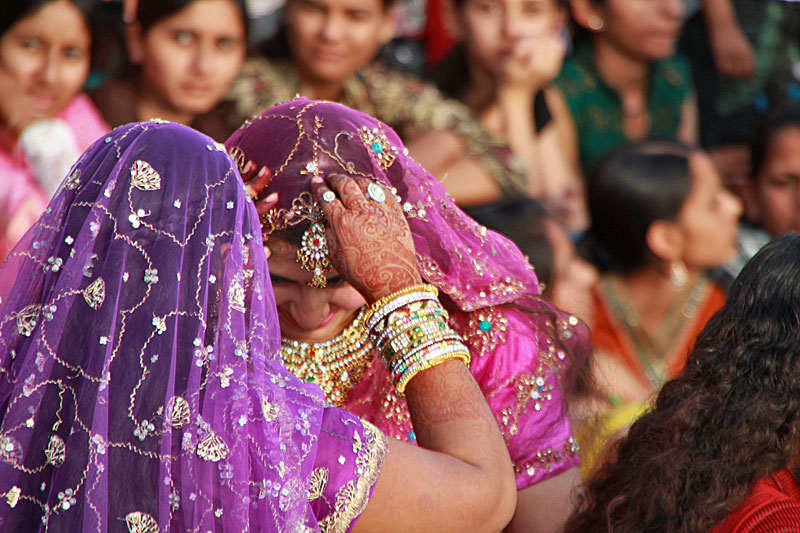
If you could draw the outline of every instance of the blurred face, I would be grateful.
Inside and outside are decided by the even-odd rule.
[[[471,59],[478,62],[484,69],[490,72],[499,73],[504,65],[511,57],[516,43],[522,39],[556,33],[565,25],[566,13],[559,8],[555,0],[466,0],[460,14],[460,18],[464,33],[464,43]]]
[[[269,259],[269,268],[277,305],[282,337],[303,342],[322,342],[333,338],[350,324],[358,310],[366,303],[362,296],[348,283],[344,282],[334,269],[327,273],[328,280],[326,288],[315,288],[306,283],[312,279],[312,273],[301,268],[297,261],[297,246],[284,241],[270,239],[269,246],[272,253]]]
[[[80,89],[88,73],[90,57],[90,35],[84,16],[74,4],[65,0],[56,0],[45,5],[31,15],[19,21],[0,37],[0,121],[17,133],[34,120],[56,116]]]
[[[547,220],[545,227],[546,234],[553,250],[553,271],[550,291],[550,299],[557,306],[577,316],[587,323],[593,315],[591,290],[598,278],[597,270],[591,265],[576,255],[574,245],[563,226],[554,220]]]
[[[707,154],[695,151],[689,158],[693,181],[691,190],[681,210],[677,224],[683,238],[683,260],[687,267],[699,270],[719,266],[727,262],[736,251],[737,240],[738,220],[742,212],[742,205],[738,198],[723,187],[721,178],[713,162]]]
[[[178,12],[155,23],[143,35],[140,31],[133,31],[128,35],[132,61],[141,66],[144,82],[149,95],[159,100],[162,104],[180,112],[196,115],[207,112],[220,101],[232,84],[243,63],[246,49],[244,20],[238,6],[230,0],[197,0]]]
[[[669,57],[674,53],[676,41],[683,22],[683,0],[606,0],[601,3],[592,3],[596,14],[603,20],[604,28],[595,34],[597,39],[604,40],[622,53],[641,60],[654,60]]]
[[[755,190],[761,224],[772,237],[778,237],[792,231],[796,232],[800,231],[800,126],[789,126],[775,134],[768,148],[765,159],[756,178]]]
[[[381,45],[387,42],[393,36],[393,19],[380,0],[289,0],[285,13],[288,37],[292,58],[304,79],[310,83],[340,83],[364,66],[371,62]]]

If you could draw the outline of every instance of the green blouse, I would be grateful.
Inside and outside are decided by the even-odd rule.
[[[621,100],[617,91],[604,82],[595,68],[590,43],[584,43],[577,47],[574,53],[564,64],[562,71],[554,83],[563,94],[572,115],[577,131],[580,162],[584,172],[588,172],[594,162],[611,149],[627,141],[624,131],[624,124]],[[651,120],[650,130],[647,135],[654,137],[676,137],[681,118],[683,101],[694,92],[688,64],[682,57],[674,56],[667,59],[651,62],[648,102]]]

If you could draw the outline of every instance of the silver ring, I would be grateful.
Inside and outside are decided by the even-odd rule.
[[[327,190],[323,193],[322,198],[324,202],[328,203],[332,202],[336,200],[336,194],[331,190]]]
[[[371,199],[379,203],[383,203],[386,199],[386,195],[384,189],[379,185],[375,183],[370,183],[367,188],[367,192],[366,196]]]

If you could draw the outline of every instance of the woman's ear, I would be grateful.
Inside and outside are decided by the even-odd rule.
[[[665,220],[655,220],[649,227],[646,233],[646,242],[648,247],[653,254],[661,260],[670,262],[682,259],[683,253],[683,238],[679,228],[675,223]]]
[[[132,65],[139,65],[143,62],[144,56],[144,36],[140,22],[132,22],[126,26],[125,33],[125,39],[128,59]]]
[[[570,6],[573,18],[577,24],[586,29],[592,31],[599,31],[604,26],[602,15],[594,5],[591,0],[570,0]]]

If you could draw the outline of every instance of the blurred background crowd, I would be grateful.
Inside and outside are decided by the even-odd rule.
[[[431,171],[472,218],[514,240],[534,266],[548,298],[590,325],[594,346],[591,372],[596,384],[574,400],[570,411],[581,441],[582,468],[587,474],[607,452],[609,440],[624,434],[665,382],[681,370],[698,332],[725,301],[727,288],[744,263],[769,241],[800,227],[800,2],[780,0],[242,0],[17,0],[0,4],[0,261],[40,214],[81,151],[112,128],[128,122],[158,117],[189,125],[222,142],[246,119],[296,95],[341,102],[386,122],[400,134],[413,157]]]

